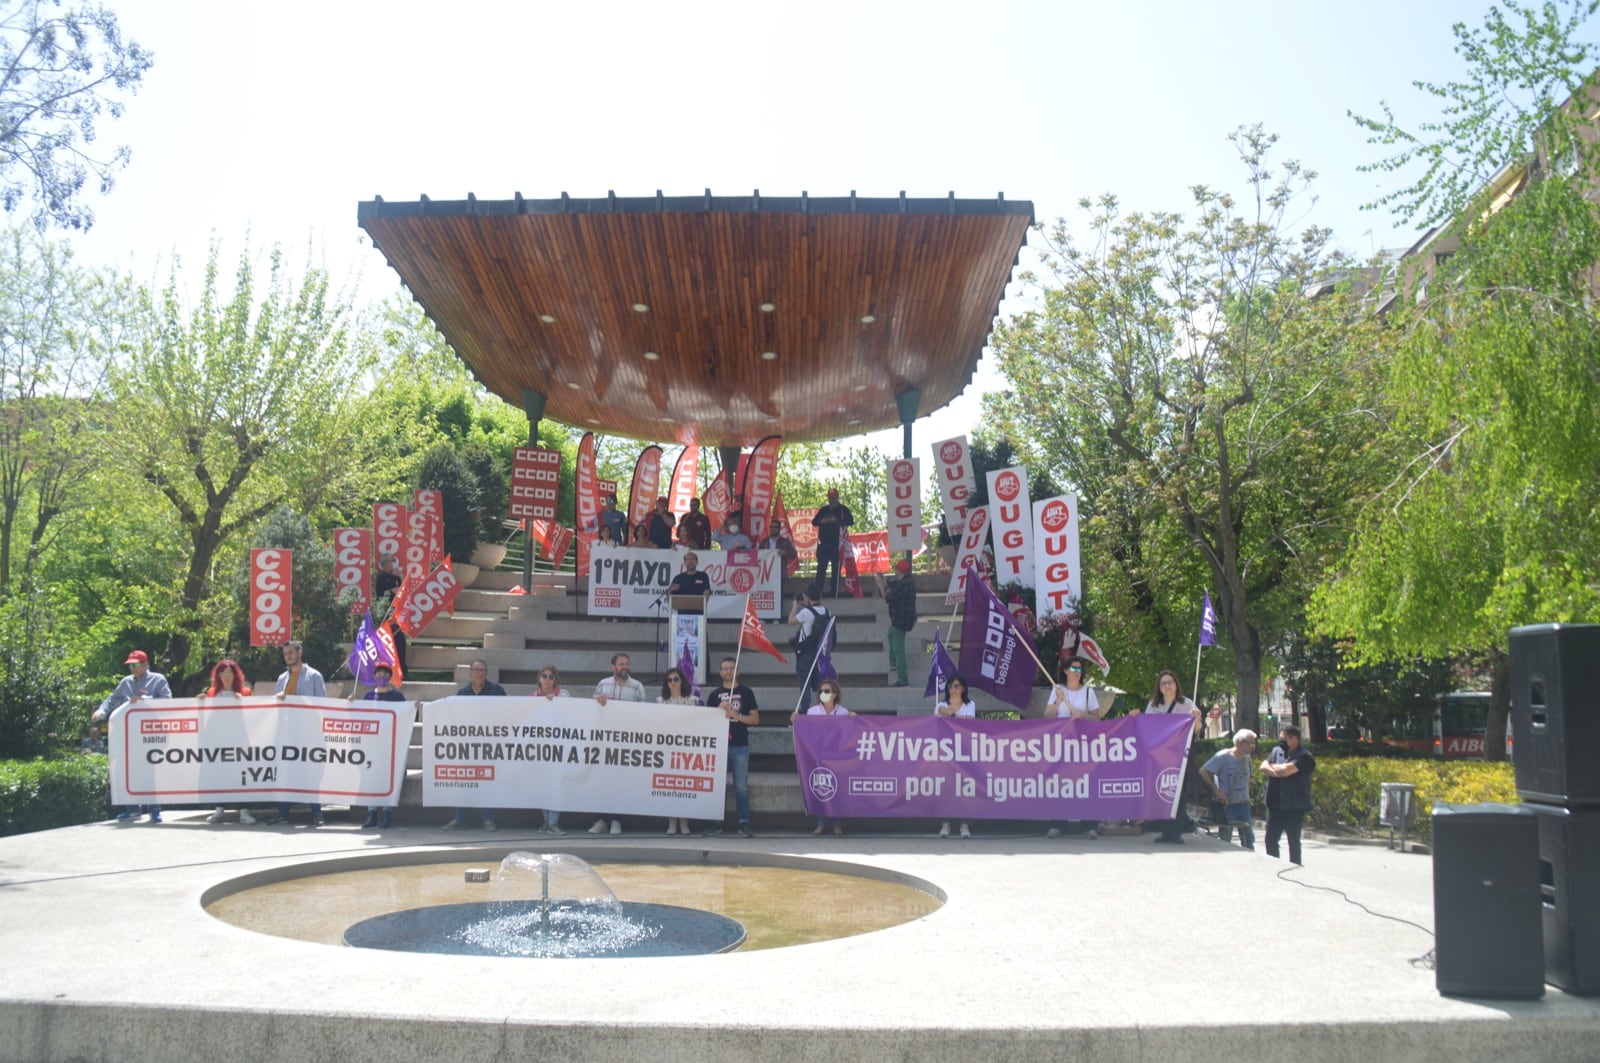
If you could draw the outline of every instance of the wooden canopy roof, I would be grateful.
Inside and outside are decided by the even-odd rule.
[[[1028,201],[939,199],[716,197],[530,199],[388,202],[380,198],[359,204],[358,221],[477,378],[509,401],[524,406],[527,391],[546,395],[545,416],[576,427],[647,440],[749,446],[771,433],[796,441],[836,438],[899,425],[896,395],[919,391],[918,416],[945,406],[969,384],[1033,215]]]

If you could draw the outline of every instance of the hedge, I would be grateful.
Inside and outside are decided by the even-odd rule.
[[[105,755],[74,754],[58,759],[40,759],[29,761],[0,761],[0,837],[97,821],[108,817],[108,761]]]
[[[1344,830],[1367,834],[1388,830],[1377,824],[1381,783],[1407,783],[1415,786],[1415,811],[1408,837],[1425,840],[1431,837],[1431,811],[1434,803],[1473,804],[1481,802],[1518,803],[1511,763],[1464,760],[1364,757],[1338,758],[1319,754],[1311,788],[1313,805],[1307,824],[1325,830]],[[1252,777],[1252,806],[1265,816],[1265,776],[1257,770]]]

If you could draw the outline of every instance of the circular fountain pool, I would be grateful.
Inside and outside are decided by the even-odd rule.
[[[692,950],[706,952],[729,948],[748,951],[810,943],[885,929],[925,917],[943,905],[943,892],[927,881],[866,865],[756,853],[572,847],[593,858],[604,883],[622,906],[663,906],[721,917],[744,928],[745,940]],[[343,944],[358,924],[404,913],[461,905],[503,905],[481,913],[523,924],[544,914],[528,905],[541,900],[542,884],[534,874],[501,876],[499,865],[510,853],[506,848],[393,852],[291,865],[220,882],[201,898],[208,914],[251,931],[331,945]],[[488,882],[466,882],[467,873],[486,871]],[[449,946],[425,951],[480,951]],[[589,898],[593,891],[579,889],[574,895]],[[512,950],[509,954],[556,955]],[[683,954],[669,947],[662,954]]]

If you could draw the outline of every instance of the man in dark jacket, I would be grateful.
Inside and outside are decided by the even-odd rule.
[[[1273,858],[1279,858],[1279,840],[1286,833],[1288,838],[1289,859],[1294,865],[1302,864],[1301,835],[1304,817],[1311,807],[1311,781],[1315,766],[1315,759],[1301,744],[1301,731],[1293,725],[1285,725],[1280,732],[1280,741],[1259,769],[1269,777],[1266,792],[1267,817],[1266,836],[1266,854]]]
[[[891,664],[896,674],[895,687],[908,686],[908,666],[906,650],[906,635],[915,628],[917,620],[917,592],[910,562],[902,557],[895,565],[895,575],[886,581],[879,575],[877,581],[880,593],[886,600],[889,616],[888,645]]]

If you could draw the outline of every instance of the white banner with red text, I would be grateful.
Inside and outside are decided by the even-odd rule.
[[[588,611],[590,616],[647,617],[664,616],[671,606],[666,594],[674,576],[682,570],[682,556],[690,550],[679,546],[670,551],[645,548],[598,549],[592,552],[589,566]],[[757,613],[764,620],[780,618],[783,557],[775,550],[696,551],[699,569],[709,576],[712,592],[705,615],[712,618],[739,619],[743,613],[745,595],[749,595]]]
[[[452,696],[427,704],[423,721],[423,803],[429,807],[532,808],[655,815],[721,820],[724,814],[728,724],[722,712],[713,708],[610,700],[604,707],[589,698],[485,697]]]
[[[415,716],[415,702],[351,702],[329,698],[255,696],[239,698],[141,700],[121,707],[112,715],[109,752],[112,804],[247,804],[275,801],[386,805],[397,805]]]

